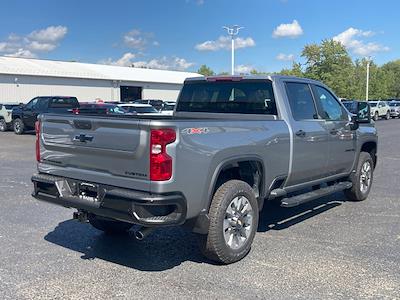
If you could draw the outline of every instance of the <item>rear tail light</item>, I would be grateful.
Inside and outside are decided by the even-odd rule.
[[[172,159],[166,152],[166,145],[173,143],[176,139],[176,133],[174,129],[167,128],[169,129],[152,129],[150,135],[150,180],[155,181],[164,181],[169,180],[172,176]]]
[[[80,112],[79,108],[73,108],[72,111],[73,114],[79,114]]]
[[[36,145],[35,143],[36,149],[36,158],[37,162],[39,162],[41,161],[40,144],[40,138],[41,124],[39,120],[35,122],[36,141]]]

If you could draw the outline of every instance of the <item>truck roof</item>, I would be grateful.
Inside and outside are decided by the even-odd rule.
[[[233,75],[209,76],[191,77],[186,79],[185,82],[188,81],[213,81],[222,80],[220,81],[232,79],[233,80],[267,80],[271,81],[284,80],[291,80],[322,84],[320,82],[307,78],[293,76],[281,75],[277,75],[273,74],[275,75]]]

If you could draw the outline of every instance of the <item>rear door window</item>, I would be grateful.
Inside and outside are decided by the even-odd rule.
[[[185,83],[180,96],[177,106],[176,111],[195,112],[224,113],[255,114],[261,114],[276,115],[277,111],[271,82],[266,80],[250,80],[230,81],[196,81]]]
[[[307,83],[293,82],[287,82],[285,85],[288,98],[293,118],[297,121],[318,119],[318,117],[315,105],[310,87]]]

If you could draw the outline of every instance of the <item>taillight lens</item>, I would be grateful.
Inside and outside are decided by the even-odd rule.
[[[150,180],[155,181],[162,181],[169,180],[172,176],[172,159],[166,152],[166,145],[173,143],[176,139],[176,133],[174,129],[168,129],[152,129],[150,136]]]
[[[79,114],[80,112],[79,108],[73,108],[72,111],[73,114]]]
[[[35,122],[36,141],[36,158],[37,162],[39,162],[41,161],[40,146],[40,136],[41,124],[39,120]]]

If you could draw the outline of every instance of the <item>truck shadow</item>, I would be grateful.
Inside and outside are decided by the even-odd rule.
[[[199,236],[179,227],[165,228],[156,230],[143,241],[137,241],[132,234],[119,236],[109,236],[93,228],[89,225],[80,223],[74,220],[67,220],[62,222],[51,232],[46,235],[44,239],[49,242],[80,253],[83,260],[90,260],[99,259],[143,271],[162,271],[173,268],[186,261],[214,264],[202,256],[198,244]],[[282,208],[267,202],[260,215],[258,232],[265,232],[269,230],[282,230],[340,205],[344,200],[343,194],[339,193],[293,208]]]
[[[258,230],[258,232],[265,232],[271,230],[282,230],[327,211],[341,205],[346,199],[342,192],[337,192],[339,193],[317,199],[313,201],[291,208],[285,208],[281,207],[275,202],[266,202],[260,215]]]

